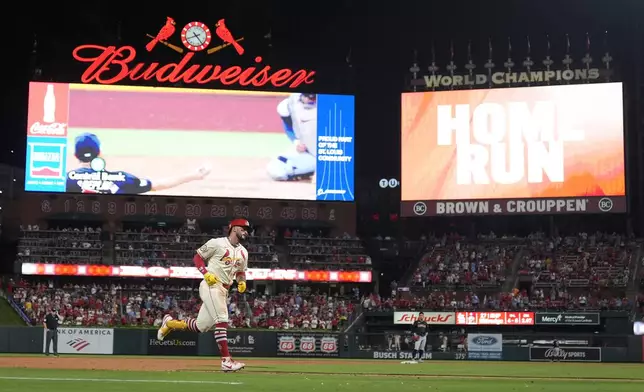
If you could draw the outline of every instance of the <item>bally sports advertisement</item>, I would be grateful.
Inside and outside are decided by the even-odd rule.
[[[624,157],[623,96],[621,83],[589,84],[495,89],[403,93],[402,98],[401,141],[401,210],[403,216],[587,213],[626,212]]]
[[[354,201],[354,96],[343,95],[121,86],[31,82],[29,94],[25,191],[41,192],[181,196],[299,200]]]

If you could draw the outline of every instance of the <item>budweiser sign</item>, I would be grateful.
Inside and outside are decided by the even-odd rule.
[[[180,36],[183,47],[174,44],[171,40],[176,31],[174,19],[169,17],[156,35],[146,34],[151,39],[145,47],[148,53],[162,46],[177,53],[181,56],[176,62],[141,62],[139,54],[133,46],[106,46],[91,44],[80,45],[73,50],[72,55],[75,60],[88,64],[80,79],[84,83],[115,84],[124,81],[136,82],[141,80],[162,83],[211,84],[250,86],[260,87],[267,86],[295,88],[303,84],[310,84],[314,82],[315,71],[302,69],[294,70],[287,68],[275,68],[262,63],[263,59],[259,55],[253,58],[255,65],[244,67],[236,65],[225,66],[207,61],[197,61],[195,57],[199,52],[208,55],[227,49],[235,50],[239,56],[244,56],[245,50],[241,43],[245,38],[236,38],[228,28],[224,19],[220,19],[216,24],[216,28],[213,32],[204,23],[191,21],[184,26]],[[219,45],[211,46],[218,41]]]
[[[428,324],[443,325],[453,325],[456,323],[455,316],[455,312],[425,312],[423,317],[424,321]],[[411,311],[407,312],[394,312],[394,324],[410,325],[417,321],[419,317],[419,312],[414,312]]]

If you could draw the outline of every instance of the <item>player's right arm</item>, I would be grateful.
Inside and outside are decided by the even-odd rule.
[[[131,174],[122,172],[126,179],[124,183],[120,184],[116,184],[121,188],[115,193],[130,194],[140,194],[152,191],[160,191],[176,187],[183,184],[202,179],[210,173],[211,169],[204,165],[194,172],[159,180],[152,181],[149,179],[139,178]]]
[[[159,191],[168,189],[176,187],[180,185],[205,178],[211,171],[211,168],[207,166],[202,166],[192,173],[188,173],[174,177],[159,180],[154,182],[151,189],[153,191]]]
[[[207,263],[216,255],[219,247],[217,243],[216,239],[211,239],[202,246],[197,250],[193,260],[196,267],[204,276],[204,280],[211,286],[217,283],[217,279],[215,275],[208,271],[206,267]]]

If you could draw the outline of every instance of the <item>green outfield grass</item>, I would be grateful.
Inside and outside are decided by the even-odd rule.
[[[5,298],[0,297],[0,326],[25,326],[25,322],[21,318],[10,305]]]
[[[145,130],[68,128],[68,138],[72,151],[74,140],[80,133],[89,132],[96,134],[101,142],[101,151],[106,156],[139,156],[144,157],[205,156],[258,157],[266,156],[271,157],[282,152],[291,145],[285,133],[251,132],[201,131]],[[238,146],[238,148],[224,148],[220,146]]]
[[[575,392],[639,392],[644,391],[644,364],[602,364],[510,362],[430,361],[420,364],[404,365],[397,361],[360,361],[329,359],[304,360],[246,359],[248,367],[239,373],[225,374],[217,371],[217,358],[197,358],[163,357],[166,367],[169,359],[190,367],[190,371],[176,371],[167,368],[160,372],[39,369],[21,369],[0,368],[0,392],[21,392],[34,390],[59,391],[90,391],[104,392],[121,391],[152,392],[175,391],[243,391],[318,392],[337,391],[358,392],[381,391],[393,392],[412,391],[465,391],[488,392],[516,391]],[[155,361],[158,357],[127,357],[142,361]]]

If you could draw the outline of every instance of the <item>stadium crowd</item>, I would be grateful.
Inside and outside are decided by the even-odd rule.
[[[456,235],[435,240],[435,244],[421,260],[413,276],[412,283],[417,286],[428,287],[445,284],[456,286],[482,285],[489,286],[500,286],[505,282],[507,273],[509,273],[516,254],[520,248],[518,244],[513,241],[496,241],[492,238],[481,238],[481,241],[470,242]]]
[[[376,294],[363,297],[361,303],[365,310],[376,311],[416,310],[453,311],[493,310],[500,311],[535,311],[547,309],[556,310],[632,310],[636,304],[622,293],[588,290],[581,289],[575,292],[557,288],[545,289],[536,288],[530,291],[514,289],[510,292],[489,292],[480,296],[476,292],[464,291],[434,291],[428,294],[411,295],[407,296],[398,295],[390,297],[382,297]],[[644,301],[639,303],[644,306]]]
[[[408,286],[418,289],[405,293],[395,291],[388,297],[372,294],[362,296],[359,308],[384,311],[410,309],[445,310],[631,309],[644,307],[644,293],[637,300],[626,298],[624,292],[634,267],[637,244],[618,235],[599,233],[560,237],[548,237],[538,232],[524,237],[498,237],[491,233],[471,240],[454,234],[440,238],[423,236],[413,247],[426,251],[411,276]],[[106,236],[98,227],[42,229],[35,225],[25,227],[19,246],[18,260],[26,262],[82,264],[86,263],[151,266],[191,266],[194,251],[210,238],[225,235],[221,229],[203,233],[196,225],[187,224],[180,228],[168,229],[146,227],[137,230],[129,229]],[[32,284],[23,282],[14,289],[14,298],[36,324],[41,320],[47,309],[58,309],[66,323],[82,325],[159,325],[164,313],[170,313],[180,319],[192,316],[198,311],[199,301],[195,287],[187,286],[76,285],[54,286],[52,282]],[[230,301],[231,327],[338,329],[354,310],[351,301],[327,296],[307,294],[272,296],[251,292],[245,295],[231,294]],[[294,269],[371,269],[371,261],[360,239],[346,235],[334,238],[304,230],[288,229],[281,232]],[[259,228],[249,240],[249,267],[278,268],[277,231],[271,228]],[[530,285],[508,292],[515,278],[528,278]],[[644,284],[644,257],[639,276]],[[105,252],[107,243],[113,246],[113,252]]]
[[[626,286],[630,278],[630,272],[633,266],[636,246],[635,242],[625,242],[619,235],[599,233],[593,234],[581,233],[576,236],[536,239],[532,239],[524,254],[519,274],[533,276],[533,281],[537,286],[554,284],[561,284],[574,287],[607,287],[611,286],[615,287]]]
[[[160,326],[164,315],[169,314],[178,319],[196,317],[200,306],[197,288],[187,285],[182,286],[159,284],[123,284],[119,283],[101,284],[74,284],[70,283],[58,285],[52,281],[42,282],[30,282],[23,280],[11,290],[14,299],[34,325],[40,324],[49,310],[56,311],[63,321],[62,325],[89,326]],[[299,292],[295,294],[283,294],[271,296],[255,292],[251,289],[247,294],[231,293],[228,300],[230,328],[304,329],[319,330],[340,330],[352,316],[354,309],[353,304],[348,299],[307,292]]]

